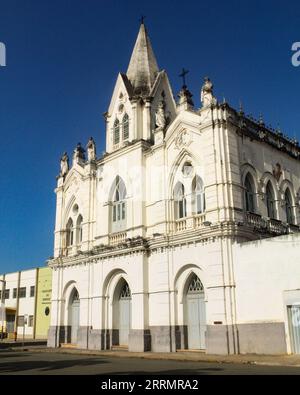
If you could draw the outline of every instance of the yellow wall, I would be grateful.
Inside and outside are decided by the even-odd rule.
[[[39,268],[37,283],[37,290],[36,313],[36,323],[35,338],[41,338],[46,339],[48,335],[48,331],[50,323],[51,307],[52,278],[52,268],[44,267],[46,268]],[[48,316],[45,314],[45,310],[48,306],[50,312]]]

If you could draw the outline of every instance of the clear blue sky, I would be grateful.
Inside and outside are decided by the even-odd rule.
[[[146,24],[160,68],[167,69],[175,95],[180,90],[179,72],[183,66],[190,71],[186,82],[194,95],[195,104],[199,107],[199,92],[204,76],[208,75],[214,83],[216,96],[221,100],[224,96],[231,105],[238,107],[239,100],[243,101],[245,112],[255,115],[264,114],[265,121],[280,128],[292,137],[300,137],[300,67],[296,68],[291,65],[291,47],[293,42],[300,41],[300,1],[227,1],[125,0],[121,1],[105,0],[0,0],[0,42],[5,43],[7,50],[7,67],[0,67],[0,132],[1,136],[0,207],[0,273],[43,265],[46,259],[53,254],[53,236],[55,213],[55,179],[59,169],[59,159],[64,149],[70,153],[79,141],[85,145],[91,135],[96,140],[98,153],[104,149],[104,123],[102,115],[107,109],[118,71],[126,71],[139,26],[139,17],[146,14]]]

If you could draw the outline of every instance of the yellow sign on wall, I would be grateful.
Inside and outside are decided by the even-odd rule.
[[[48,335],[48,330],[50,325],[51,305],[52,281],[52,269],[47,267],[43,268],[39,268],[37,283],[36,320],[36,326],[35,335],[37,339],[46,339]]]

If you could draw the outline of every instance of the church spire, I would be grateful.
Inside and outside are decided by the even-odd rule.
[[[131,83],[133,87],[135,94],[147,95],[152,87],[159,69],[157,63],[143,19],[142,19],[139,31],[137,38],[131,57],[127,72],[127,76]]]

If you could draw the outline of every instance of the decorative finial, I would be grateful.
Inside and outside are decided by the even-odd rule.
[[[264,126],[264,123],[263,116],[260,112],[259,119],[259,124],[262,126]]]
[[[243,115],[244,113],[242,101],[240,99],[239,104],[239,111],[240,115]]]
[[[182,70],[181,74],[179,74],[179,77],[181,77],[183,81],[183,87],[186,87],[186,80],[185,76],[189,73],[189,71],[184,69],[183,67]]]
[[[282,135],[283,135],[282,131],[281,130],[279,122],[277,125],[276,132],[277,134],[281,136]]]

